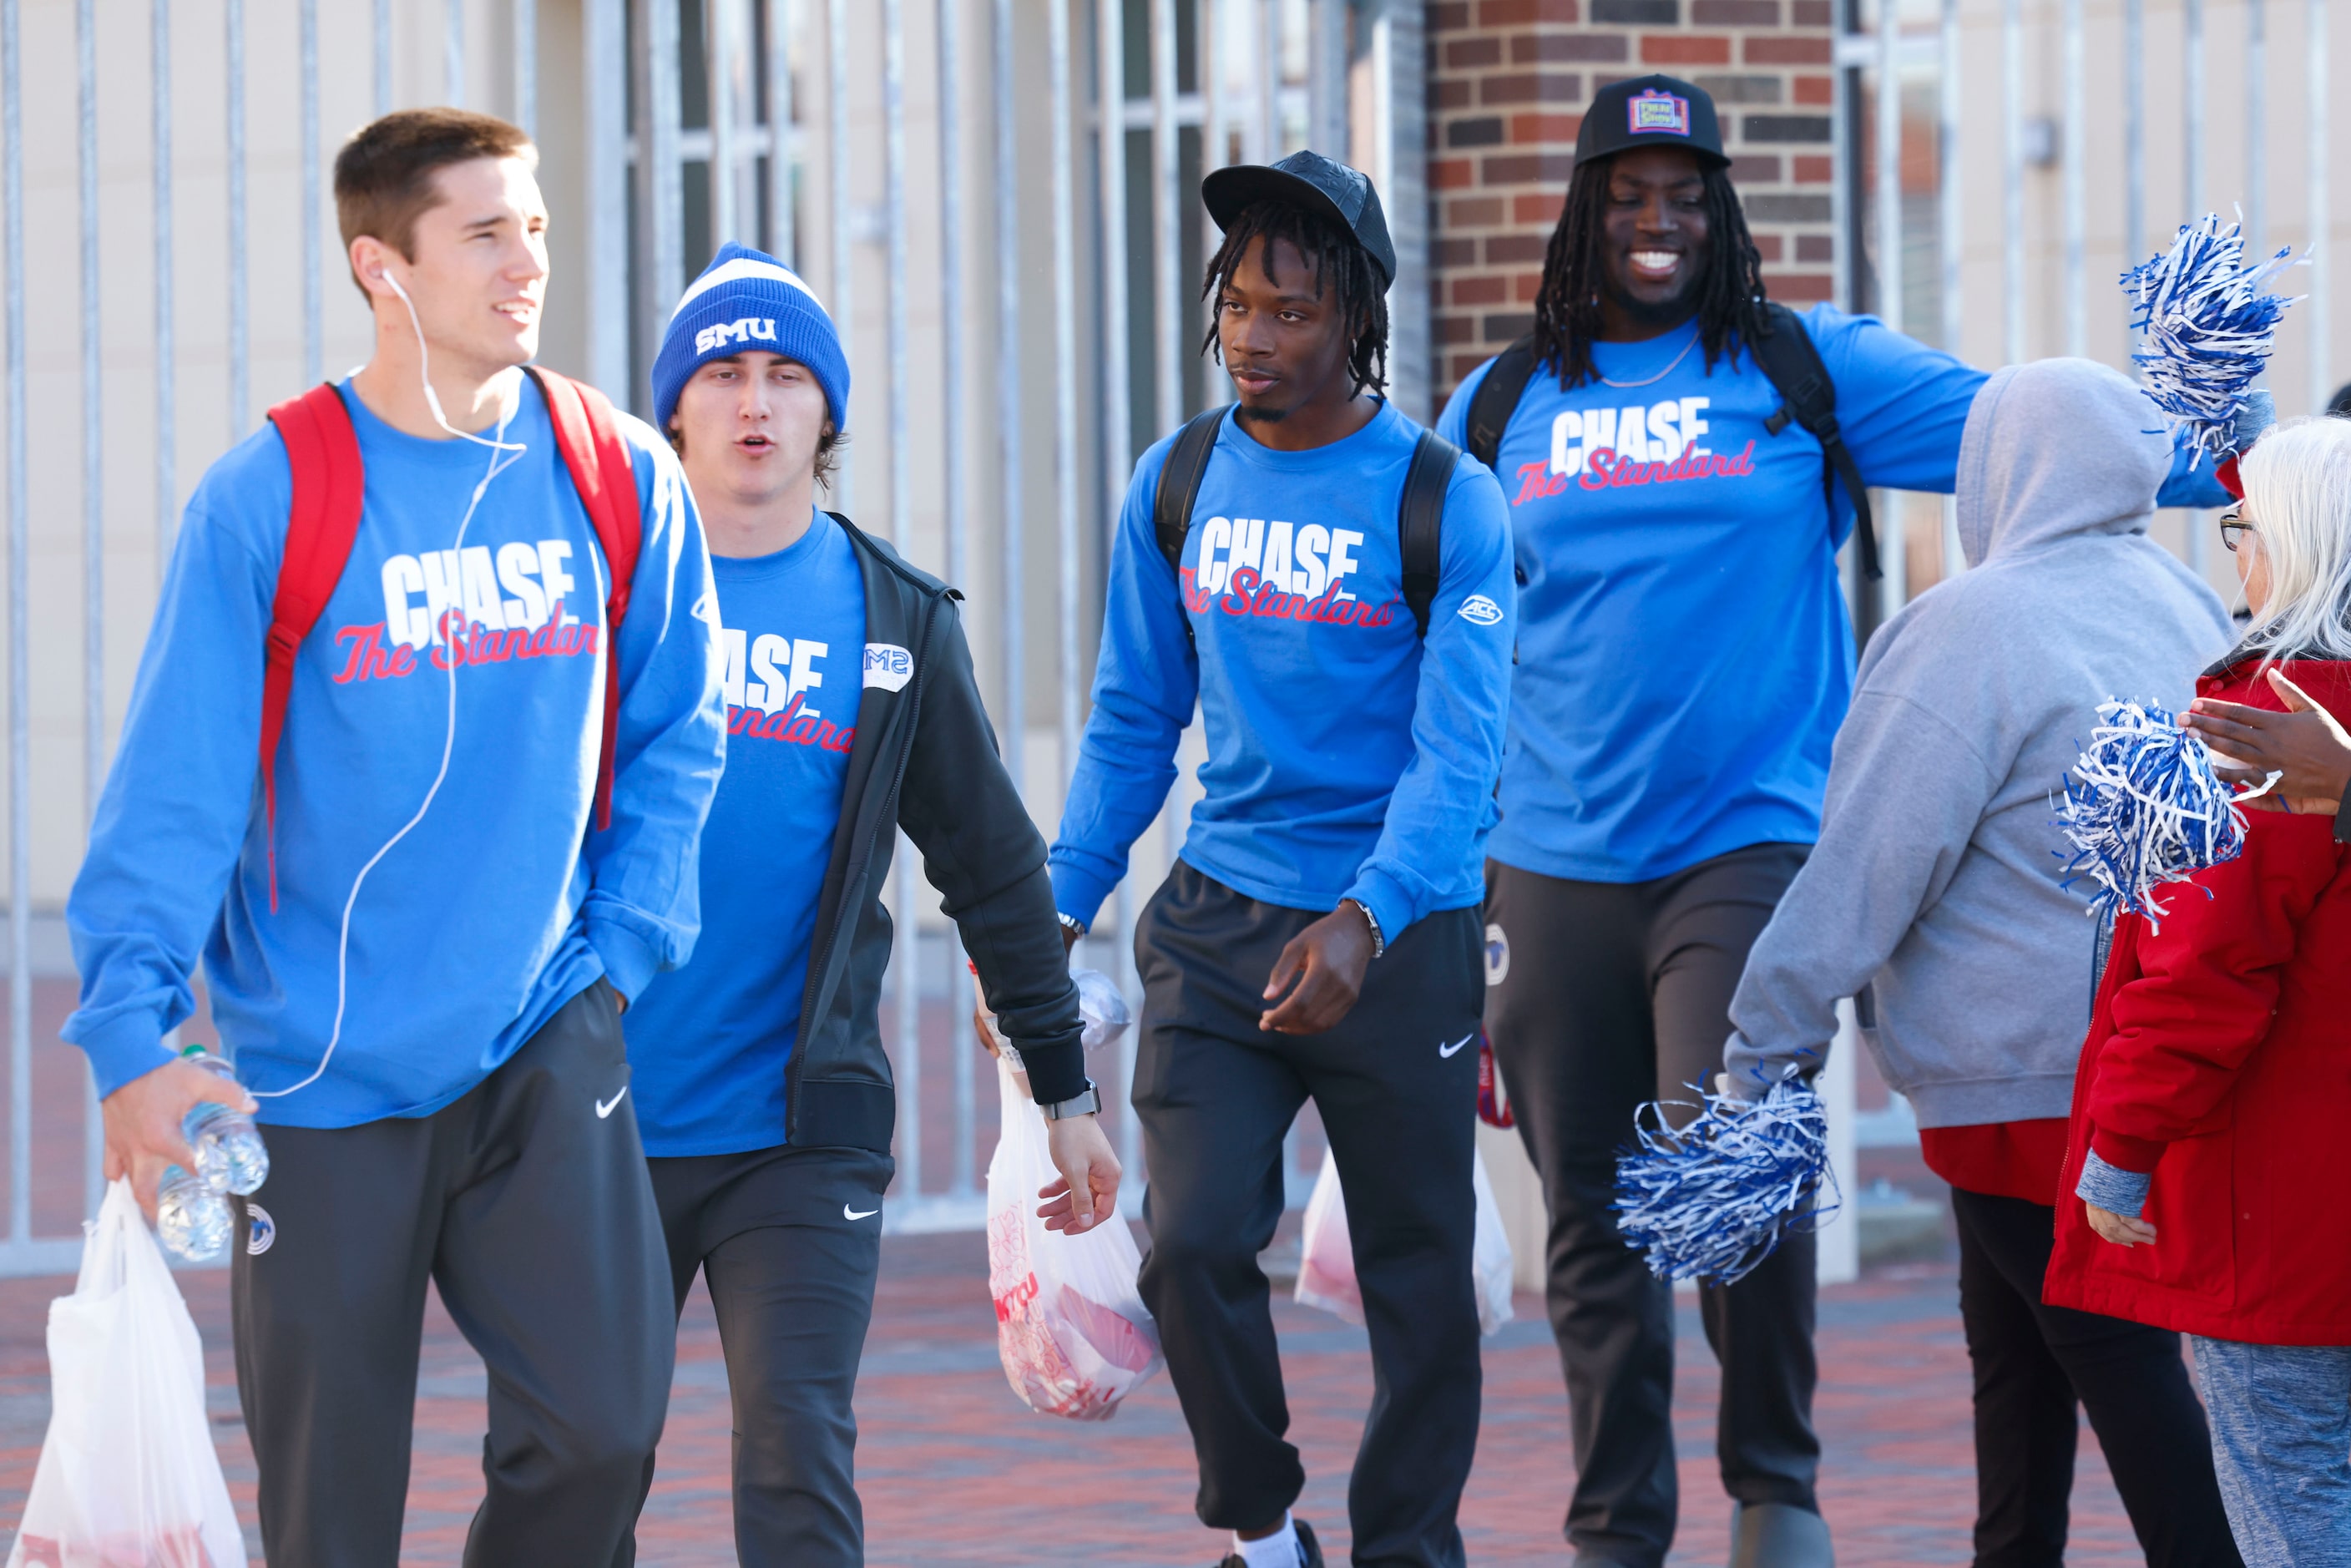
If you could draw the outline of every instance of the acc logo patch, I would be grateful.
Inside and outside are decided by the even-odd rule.
[[[1689,104],[1680,96],[1651,89],[1627,99],[1629,133],[1661,132],[1687,136],[1690,134]]]
[[[247,1201],[246,1207],[248,1222],[248,1237],[246,1249],[249,1255],[257,1257],[268,1251],[274,1244],[276,1230],[274,1219],[260,1205]]]
[[[1461,618],[1481,626],[1491,626],[1504,619],[1504,612],[1493,600],[1482,594],[1472,594],[1462,605],[1458,612]]]
[[[1489,923],[1486,927],[1486,941],[1484,950],[1486,982],[1489,988],[1503,983],[1509,974],[1510,958],[1509,943],[1502,925]]]
[[[862,681],[863,687],[877,687],[893,692],[902,690],[911,678],[914,664],[908,649],[893,644],[870,643],[865,645]]]

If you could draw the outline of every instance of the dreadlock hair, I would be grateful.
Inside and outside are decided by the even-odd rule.
[[[1550,240],[1535,308],[1532,348],[1536,363],[1557,373],[1562,390],[1598,379],[1589,349],[1600,328],[1599,297],[1606,283],[1602,251],[1613,157],[1592,159],[1573,171],[1561,216]],[[1763,333],[1765,289],[1761,260],[1727,170],[1712,166],[1704,170],[1702,204],[1710,240],[1706,272],[1698,280],[1697,314],[1707,369],[1736,351],[1736,341],[1752,342]]]
[[[1219,313],[1214,307],[1255,239],[1267,242],[1260,266],[1274,282],[1274,242],[1288,242],[1314,267],[1318,298],[1335,283],[1340,308],[1356,326],[1347,361],[1353,382],[1351,398],[1367,389],[1384,391],[1388,325],[1384,283],[1365,247],[1350,234],[1322,214],[1291,202],[1270,198],[1249,205],[1239,214],[1207,265],[1201,297],[1213,307],[1202,352],[1220,356]]]

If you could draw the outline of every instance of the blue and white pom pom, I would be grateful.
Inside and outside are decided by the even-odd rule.
[[[1619,1228],[1630,1243],[1646,1253],[1649,1268],[1659,1279],[1734,1283],[1765,1261],[1787,1233],[1813,1230],[1837,1210],[1837,1186],[1828,1158],[1826,1114],[1818,1093],[1794,1062],[1759,1101],[1702,1092],[1703,1113],[1677,1133],[1665,1124],[1662,1102],[1644,1105],[1636,1116],[1635,1146],[1619,1156],[1615,1203]]]
[[[2136,302],[2132,325],[2145,332],[2144,348],[2132,357],[2143,371],[2143,386],[2173,427],[2203,455],[2219,462],[2246,444],[2239,429],[2252,398],[2252,386],[2273,353],[2275,327],[2291,300],[2269,291],[2267,285],[2293,264],[2287,248],[2269,259],[2247,265],[2241,227],[2209,214],[2193,225],[2183,225],[2170,249],[2123,275],[2121,282]]]
[[[2245,823],[2235,803],[2267,791],[2279,776],[2240,797],[2216,776],[2210,753],[2164,708],[2111,700],[2097,708],[2100,722],[2067,779],[2058,822],[2074,852],[2065,863],[2064,886],[2087,876],[2099,887],[2090,904],[2091,915],[2105,922],[2120,914],[2140,914],[2156,925],[2167,912],[2155,889],[2235,858],[2243,852]]]

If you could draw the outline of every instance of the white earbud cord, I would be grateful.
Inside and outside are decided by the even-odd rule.
[[[438,771],[414,814],[366,862],[355,877],[342,909],[337,956],[337,1005],[329,1040],[319,1063],[308,1076],[286,1089],[251,1092],[256,1099],[284,1097],[308,1087],[322,1077],[338,1048],[348,1003],[348,947],[355,903],[368,876],[391,851],[424,820],[448,774],[453,755],[456,716],[456,662],[453,656],[447,664],[447,718]],[[494,439],[457,430],[448,423],[429,378],[429,353],[414,308],[402,287],[387,275],[385,278],[406,307],[417,339],[425,398],[437,424],[449,434],[492,449],[489,466],[473,491],[452,549],[462,550],[473,517],[491,483],[528,451],[528,444],[503,440],[512,412],[501,415]]]

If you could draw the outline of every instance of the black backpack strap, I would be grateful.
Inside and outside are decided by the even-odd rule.
[[[1520,337],[1494,360],[1472,397],[1465,423],[1468,451],[1489,468],[1494,468],[1504,433],[1535,367],[1532,335]]]
[[[1840,481],[1854,507],[1861,563],[1865,577],[1874,582],[1883,575],[1866,485],[1843,436],[1834,412],[1834,386],[1799,315],[1782,304],[1765,303],[1766,332],[1749,346],[1757,362],[1783,400],[1782,407],[1765,422],[1767,432],[1774,436],[1792,422],[1818,439],[1823,453],[1823,488],[1830,494]]]
[[[1449,486],[1461,450],[1432,431],[1424,431],[1416,445],[1401,493],[1398,512],[1398,530],[1402,572],[1403,595],[1424,641],[1427,635],[1433,601],[1438,591],[1441,570],[1442,519]]]
[[[1171,568],[1180,575],[1181,559],[1199,487],[1220,425],[1228,409],[1228,405],[1206,412],[1189,420],[1176,436],[1159,474],[1154,499],[1154,533]]]

